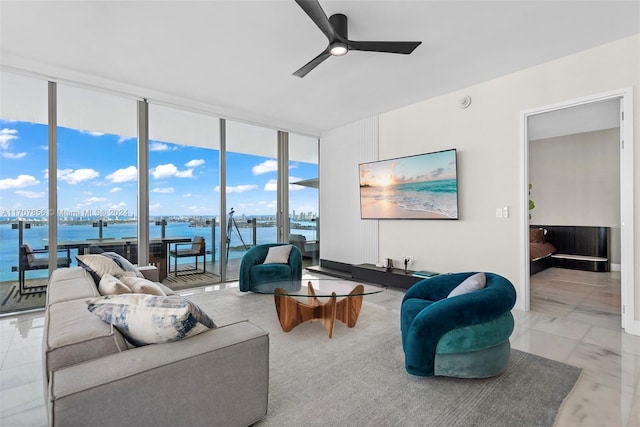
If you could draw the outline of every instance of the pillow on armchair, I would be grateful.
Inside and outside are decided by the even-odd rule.
[[[262,283],[282,281],[296,281],[301,279],[302,273],[302,258],[300,250],[295,246],[287,244],[277,243],[268,243],[255,246],[249,249],[244,255],[240,264],[239,279],[239,285],[240,291],[244,292],[251,291],[254,286]]]
[[[475,274],[471,276],[466,279],[455,288],[448,294],[447,298],[449,298],[482,289],[486,286],[486,278],[485,273],[481,272]]]
[[[282,245],[280,246],[274,246],[269,248],[265,259],[262,264],[289,264],[289,257],[292,249],[292,245]]]

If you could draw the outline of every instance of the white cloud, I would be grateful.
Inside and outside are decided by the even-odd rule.
[[[173,187],[168,187],[166,188],[155,188],[151,191],[154,193],[158,193],[167,194],[175,192]]]
[[[108,201],[108,199],[103,197],[98,197],[94,196],[85,200],[86,204],[102,202],[104,202]]]
[[[267,160],[262,163],[258,165],[252,167],[252,173],[255,175],[259,175],[271,172],[273,172],[277,171],[277,161],[275,160]]]
[[[188,169],[183,171],[179,171],[177,167],[170,163],[156,166],[155,168],[151,169],[152,176],[156,179],[161,179],[173,177],[184,178],[188,178],[194,176],[192,175],[193,169]]]
[[[118,140],[118,142],[119,144],[125,142],[129,140],[135,139],[135,137],[130,137],[120,136]]]
[[[149,151],[151,152],[166,151],[170,151],[171,149],[167,144],[158,142],[150,142],[149,147]]]
[[[43,198],[47,195],[46,194],[45,192],[37,192],[21,190],[17,190],[16,192],[15,190],[15,194],[28,198],[34,198],[32,199],[39,198]]]
[[[271,179],[266,183],[264,187],[264,191],[277,191],[277,180],[275,179]]]
[[[25,152],[17,153],[3,152],[2,155],[2,157],[10,159],[20,159],[26,156],[28,154]]]
[[[30,175],[25,175],[23,174],[14,179],[10,178],[0,179],[0,190],[15,188],[21,188],[29,186],[37,185],[41,181],[39,181],[34,177]]]
[[[119,183],[137,180],[137,168],[134,166],[129,166],[129,167],[117,170],[111,174],[107,175],[106,178],[114,183]]]
[[[122,188],[120,187],[115,187],[110,190],[110,193],[114,193],[122,191]]]
[[[277,180],[275,179],[271,179],[266,183],[264,187],[264,191],[277,191]],[[289,191],[296,191],[304,189],[305,187],[297,185],[291,184],[290,183],[288,187]],[[298,181],[302,179],[298,178],[290,177],[290,181],[294,180]]]
[[[189,168],[192,168],[203,165],[205,162],[205,160],[201,159],[195,159],[186,163],[185,166]]]
[[[121,209],[127,206],[128,205],[124,202],[119,202],[121,203],[114,204],[110,204],[109,207],[111,209]]]
[[[92,169],[63,169],[63,170],[57,170],[58,180],[66,182],[70,184],[76,184],[99,177],[99,173]]]
[[[227,186],[226,189],[226,193],[240,193],[244,192],[258,189],[257,185],[251,184],[247,184],[249,185],[239,185],[231,187],[232,186]],[[216,186],[213,191],[220,192],[220,186]]]
[[[155,179],[160,179],[172,177],[176,174],[178,170],[176,166],[172,164],[162,164],[164,165],[159,165],[150,171],[152,175]]]
[[[86,134],[97,137],[100,137],[104,135],[104,133],[92,131],[88,131],[82,130],[80,132],[84,134]]]
[[[156,211],[160,209],[163,206],[159,203],[154,204],[148,206],[151,211]]]
[[[25,152],[15,153],[7,151],[11,149],[11,141],[19,139],[18,135],[18,131],[15,129],[4,128],[0,130],[0,148],[3,152],[1,153],[2,157],[9,159],[20,159],[26,156],[28,154]]]
[[[193,195],[190,193],[186,193],[182,195],[184,196],[182,197],[189,198]]]
[[[0,149],[5,150],[9,149],[10,141],[18,139],[18,135],[17,137],[18,131],[15,129],[4,128],[0,130]]]

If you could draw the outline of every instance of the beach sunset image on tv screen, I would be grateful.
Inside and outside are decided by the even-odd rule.
[[[458,219],[457,170],[457,153],[455,149],[359,164],[359,174],[361,215],[362,219]]]

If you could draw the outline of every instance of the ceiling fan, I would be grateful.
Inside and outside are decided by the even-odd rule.
[[[297,3],[327,37],[329,44],[326,49],[313,59],[292,74],[302,78],[322,62],[331,56],[342,56],[351,50],[406,54],[410,54],[422,42],[380,41],[354,41],[348,39],[347,18],[344,14],[335,14],[328,18],[317,0],[295,0]]]

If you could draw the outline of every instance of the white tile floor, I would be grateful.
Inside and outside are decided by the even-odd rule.
[[[531,312],[514,311],[516,326],[511,341],[514,348],[583,368],[583,374],[560,412],[557,422],[557,427],[589,426],[640,427],[640,338],[623,333],[620,328],[620,273],[589,273],[555,269],[549,269],[532,276]],[[15,426],[45,426],[47,421],[43,400],[41,344],[44,323],[42,312],[0,318],[0,425],[4,427]]]

